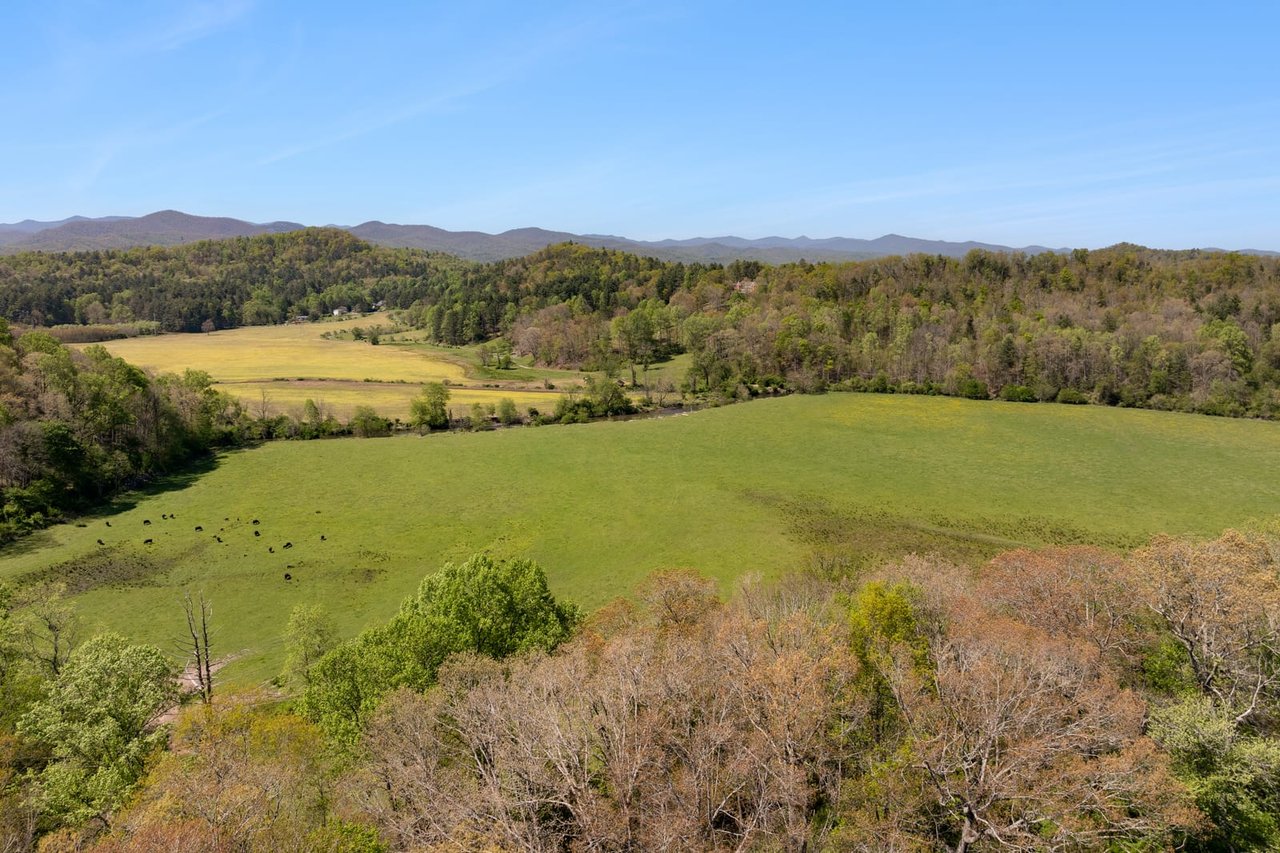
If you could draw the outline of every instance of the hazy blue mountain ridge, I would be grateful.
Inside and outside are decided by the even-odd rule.
[[[493,234],[477,231],[452,231],[432,226],[371,221],[353,226],[337,226],[368,242],[385,246],[438,251],[475,261],[491,261],[528,255],[552,244],[571,241],[595,247],[615,249],[669,261],[727,263],[736,260],[756,260],[768,263],[842,261],[918,253],[960,257],[975,249],[1033,254],[1049,251],[1066,251],[1038,245],[1015,247],[972,241],[958,242],[920,239],[891,233],[874,239],[839,237],[822,238],[773,236],[751,239],[729,235],[646,241],[605,234],[580,234],[529,227]],[[52,252],[173,245],[203,240],[286,232],[307,227],[299,222],[254,223],[227,217],[201,217],[170,209],[139,217],[72,217],[55,221],[25,220],[0,226],[0,254],[27,251]],[[1240,250],[1247,254],[1274,255],[1278,252],[1263,250]]]

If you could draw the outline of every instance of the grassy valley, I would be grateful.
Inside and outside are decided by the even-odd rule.
[[[340,4],[203,0],[197,3],[7,3],[7,174],[0,191],[0,853],[1236,853],[1280,850],[1280,179],[1280,64],[1273,59],[1280,4],[1018,4],[790,4],[785,10],[711,4]]]
[[[726,583],[748,571],[771,576],[827,559],[865,564],[911,552],[937,552],[971,565],[1015,545],[1094,543],[1117,549],[1139,545],[1158,532],[1202,536],[1272,516],[1280,509],[1280,433],[1276,424],[1092,407],[1034,406],[901,396],[834,394],[765,401],[662,419],[360,441],[282,442],[222,455],[209,473],[121,501],[118,510],[40,532],[0,554],[0,579],[57,578],[68,582],[92,622],[162,646],[181,632],[181,591],[201,590],[215,602],[220,652],[241,654],[226,676],[241,683],[265,680],[281,669],[283,624],[295,604],[316,602],[331,608],[344,635],[389,616],[426,573],[476,552],[531,557],[546,567],[555,594],[591,609],[632,590],[650,571],[688,567]]]
[[[1236,850],[1279,843],[1280,587],[1275,562],[1280,490],[1280,316],[1274,260],[1121,246],[1095,252],[895,258],[846,264],[676,264],[568,244],[491,265],[367,245],[341,232],[314,230],[171,248],[0,258],[0,334],[0,478],[5,546],[0,552],[0,683],[12,700],[0,706],[0,842],[22,848],[223,852],[224,814],[237,813],[236,849],[612,849],[925,849],[968,850],[966,838],[1085,850],[1118,838],[1130,849]],[[246,803],[236,791],[275,791]]]

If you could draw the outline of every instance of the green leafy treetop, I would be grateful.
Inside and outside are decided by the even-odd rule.
[[[443,429],[449,425],[449,417],[447,408],[450,392],[444,384],[439,382],[429,382],[424,384],[421,394],[411,402],[411,425],[422,432],[431,429]]]
[[[109,633],[93,638],[73,652],[45,699],[36,703],[18,724],[23,735],[47,744],[54,759],[41,774],[40,787],[45,812],[72,825],[104,816],[118,807],[142,773],[147,757],[165,743],[166,732],[154,726],[158,716],[177,701],[176,669],[160,650],[147,645],[133,645],[120,635]]]
[[[557,602],[549,591],[544,570],[535,562],[525,559],[501,561],[486,555],[475,555],[461,565],[447,564],[438,572],[425,578],[416,595],[406,600],[401,609],[401,617],[443,620],[461,648],[496,658],[531,650],[549,650],[569,638],[581,615],[576,605]]]
[[[460,565],[448,564],[423,581],[417,593],[404,601],[399,612],[388,624],[371,629],[333,648],[312,666],[300,709],[335,739],[352,743],[384,695],[400,686],[421,690],[433,684],[440,665],[453,653],[472,652],[498,658],[525,651],[551,649],[570,637],[582,616],[577,606],[556,601],[549,591],[543,569],[531,560],[500,561],[486,555],[476,555]]]

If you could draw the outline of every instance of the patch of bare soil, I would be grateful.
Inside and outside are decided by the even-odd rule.
[[[200,692],[200,683],[195,663],[190,661],[179,675],[177,680],[180,698],[190,696]],[[175,722],[182,704],[181,700],[161,713],[153,722],[153,726],[157,727]],[[223,657],[211,663],[210,668],[211,673],[215,675],[228,664],[238,658],[240,654],[231,654]]]

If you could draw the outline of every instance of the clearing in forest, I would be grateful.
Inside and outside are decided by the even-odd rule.
[[[376,439],[282,442],[226,454],[209,470],[121,500],[113,511],[45,530],[0,551],[0,579],[22,583],[41,578],[67,581],[88,623],[164,646],[182,633],[181,592],[202,592],[214,602],[219,654],[245,651],[227,670],[228,679],[244,682],[270,678],[282,664],[281,634],[291,608],[300,603],[322,603],[347,635],[388,618],[427,572],[477,552],[533,558],[545,566],[555,594],[592,608],[629,591],[656,568],[689,567],[719,579],[725,589],[746,571],[770,575],[813,564],[853,567],[909,552],[937,552],[970,564],[1017,544],[1084,543],[1127,549],[1160,532],[1204,537],[1280,514],[1280,424],[1124,409],[860,394],[834,394],[765,400],[669,418]]]
[[[240,399],[254,415],[299,412],[308,397],[339,419],[347,420],[357,405],[369,405],[386,417],[408,418],[409,404],[427,381],[445,382],[451,386],[450,406],[461,417],[473,403],[492,404],[502,397],[511,397],[522,411],[530,406],[550,412],[560,391],[580,385],[584,374],[519,366],[507,371],[481,366],[475,347],[453,348],[428,345],[404,335],[389,335],[377,345],[350,337],[353,331],[392,326],[389,315],[382,313],[325,321],[249,327],[196,334],[166,334],[103,342],[107,350],[131,363],[156,372],[181,372],[187,369],[203,370],[212,376],[218,388]]]

